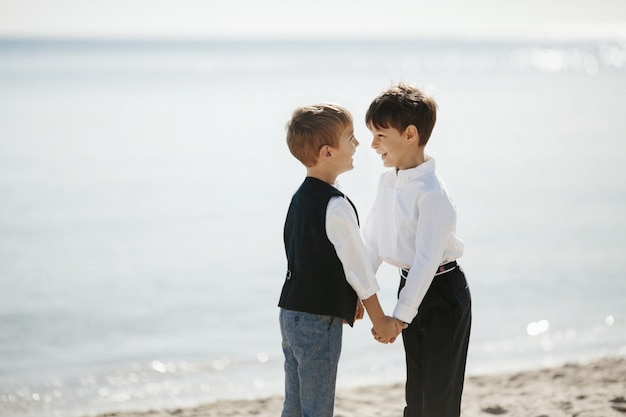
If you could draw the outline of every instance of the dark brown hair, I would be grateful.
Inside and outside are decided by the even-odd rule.
[[[415,125],[419,134],[419,145],[422,146],[426,145],[430,137],[436,121],[437,109],[437,105],[434,99],[415,87],[401,83],[392,87],[385,91],[373,100],[366,114],[366,123],[368,127],[381,128],[393,128],[403,133],[409,125]]]

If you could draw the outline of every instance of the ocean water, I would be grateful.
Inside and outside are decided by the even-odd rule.
[[[372,149],[363,118],[371,99],[392,83],[405,81],[429,90],[439,102],[438,122],[428,147],[459,206],[459,233],[467,245],[461,262],[472,290],[474,321],[468,364],[469,375],[626,354],[626,217],[626,95],[626,44],[615,42],[472,42],[433,40],[392,42],[50,42],[4,40],[0,46],[0,415],[77,417],[109,411],[183,406],[229,398],[250,398],[282,393],[282,357],[276,305],[285,270],[281,231],[290,197],[304,177],[304,169],[291,157],[284,142],[284,126],[295,106],[324,101],[340,102],[353,112],[359,142],[354,170],[339,177],[341,186],[366,217],[383,167]],[[345,328],[339,387],[403,381],[404,371],[402,344],[380,345],[371,340],[368,319]],[[384,310],[392,311],[398,278],[393,268],[383,266],[378,274]]]

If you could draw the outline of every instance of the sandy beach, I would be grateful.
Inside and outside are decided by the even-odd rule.
[[[467,378],[464,394],[462,415],[468,417],[503,415],[513,417],[557,417],[561,416],[584,417],[599,417],[626,416],[626,357],[600,359],[586,363],[569,363],[556,367],[509,373],[473,376]],[[370,386],[338,390],[335,411],[335,417],[397,417],[402,414],[403,402],[403,388],[402,383],[384,386]],[[282,397],[272,397],[257,400],[221,401],[186,409],[177,408],[136,412],[110,413],[102,414],[97,417],[215,417],[242,416],[273,417],[281,414]]]

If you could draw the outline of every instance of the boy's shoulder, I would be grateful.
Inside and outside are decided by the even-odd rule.
[[[306,177],[306,178],[294,194],[292,199],[301,198],[309,200],[321,201],[327,203],[332,197],[344,197],[345,194],[332,185],[316,178],[310,177]]]

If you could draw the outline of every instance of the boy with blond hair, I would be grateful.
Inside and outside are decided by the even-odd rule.
[[[380,156],[385,167],[393,168],[381,175],[375,202],[364,227],[363,233],[373,269],[377,270],[383,260],[401,270],[400,288],[393,316],[410,325],[402,333],[407,368],[405,417],[459,417],[471,323],[471,297],[465,276],[457,261],[463,254],[464,245],[456,233],[456,207],[444,183],[435,170],[435,160],[425,154],[425,149],[436,121],[436,102],[416,87],[400,84],[387,90],[373,100],[366,114],[366,123],[373,135],[372,146]],[[376,338],[384,341],[385,337],[379,334]]]
[[[285,374],[285,398],[282,417],[333,417],[337,368],[341,350],[343,321],[352,326],[355,320],[362,318],[364,306],[373,324],[374,331],[386,340],[394,340],[404,325],[401,321],[384,315],[376,294],[379,287],[369,263],[359,229],[357,211],[351,201],[334,186],[338,175],[353,168],[353,156],[359,143],[354,136],[352,115],[344,108],[334,104],[318,104],[297,109],[287,125],[287,143],[291,153],[306,166],[306,177],[292,198],[284,225],[284,242],[287,259],[287,271],[279,301],[279,314]]]

